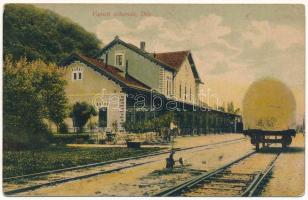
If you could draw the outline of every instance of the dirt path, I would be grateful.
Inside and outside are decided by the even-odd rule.
[[[211,170],[223,165],[253,150],[253,147],[248,140],[237,143],[217,146],[201,151],[177,152],[174,159],[184,158],[185,167],[183,168],[178,165],[172,172],[165,170],[165,163],[164,159],[166,155],[162,156],[160,161],[153,162],[114,173],[102,175],[58,185],[20,194],[22,196],[150,196],[167,188],[188,180],[194,176],[196,176],[203,172]],[[304,194],[304,137],[298,134],[288,151],[283,153],[278,159],[271,178],[265,188],[261,195],[264,196],[300,196]],[[241,135],[232,134],[230,135],[212,135],[197,137],[178,137],[175,147],[186,147],[212,143],[230,139],[236,139],[242,137]],[[251,163],[247,170],[252,170],[261,163],[259,159]]]
[[[272,196],[300,196],[304,195],[305,183],[305,139],[302,134],[298,134],[289,149],[280,156],[277,161],[273,170],[272,177],[269,181],[267,185],[261,195],[267,197]]]
[[[246,189],[253,180],[261,171],[266,170],[269,165],[276,157],[278,153],[267,152],[265,153],[258,153],[254,154],[239,162],[233,165],[228,168],[222,173],[220,173],[204,184],[201,184],[195,188],[191,188],[191,189],[183,193],[182,196],[195,197],[200,197],[205,196],[212,197],[210,196],[223,197],[230,197],[241,196]]]
[[[38,190],[19,194],[25,196],[91,196],[95,195],[104,196],[149,196],[154,194],[165,188],[175,185],[201,173],[201,172],[210,170],[227,163],[234,159],[239,157],[252,150],[252,147],[247,139],[241,142],[227,145],[225,144],[202,151],[178,152],[175,156],[175,160],[180,157],[184,158],[185,168],[178,168],[171,173],[164,170],[165,164],[165,157],[159,161],[109,174],[102,175],[50,187],[42,188]],[[195,146],[212,143],[220,141],[234,139],[242,137],[242,135],[232,134],[230,135],[213,135],[197,137],[182,137],[177,140],[175,147],[182,147]]]

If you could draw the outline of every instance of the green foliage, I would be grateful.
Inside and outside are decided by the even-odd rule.
[[[86,102],[78,102],[73,105],[72,110],[70,116],[73,120],[76,127],[78,127],[78,132],[82,132],[84,127],[89,119],[93,116],[96,116],[97,114],[97,113],[94,107]]]
[[[233,102],[232,101],[229,103],[227,103],[227,112],[229,113],[236,114],[240,114],[240,108],[235,108]]]
[[[52,143],[55,144],[69,144],[76,143],[76,140],[79,139],[86,141],[89,141],[90,137],[89,134],[81,134],[67,133],[69,134],[63,133],[65,134],[53,134],[52,137]]]
[[[67,134],[68,132],[68,125],[66,123],[62,122],[61,124],[60,122],[59,128],[59,132],[62,134]]]
[[[236,108],[234,112],[234,114],[240,114],[240,108]]]
[[[100,162],[141,155],[151,153],[162,149],[158,148],[148,148],[136,149],[120,148],[116,147],[112,148],[79,148],[60,146],[56,146],[45,149],[38,150],[16,151],[4,151],[3,158],[3,176],[6,177],[42,172],[44,171],[70,167],[98,162]]]
[[[116,119],[112,124],[113,130],[115,132],[119,131],[118,130],[118,123]]]
[[[91,130],[96,129],[94,128],[98,127],[98,123],[96,122],[91,122],[89,123],[88,123],[87,127]]]
[[[227,112],[232,113],[234,112],[234,106],[233,102],[229,102],[231,103],[227,103]]]
[[[225,105],[224,101],[222,105],[223,106],[218,106],[218,110],[224,112],[226,111]]]
[[[124,127],[126,131],[135,132],[135,133],[140,132],[146,132],[153,131],[159,133],[161,133],[164,128],[169,128],[170,124],[173,119],[173,114],[172,112],[168,113],[170,112],[164,114],[149,120],[141,121],[133,123],[131,122],[127,122],[123,123],[123,127]]]
[[[225,108],[221,106],[219,106],[218,109],[220,111],[225,112]]]
[[[48,144],[49,132],[46,124],[46,120],[50,120],[58,124],[62,122],[66,115],[66,102],[67,102],[64,91],[65,82],[62,78],[62,71],[53,65],[47,65],[41,61],[29,62],[24,59],[13,63],[8,57],[4,62],[3,85],[3,102],[4,148],[12,149],[37,148]]]
[[[95,35],[88,32],[80,26],[68,19],[48,10],[38,8],[32,5],[18,4],[6,4],[5,6],[3,18],[3,49],[4,55],[11,55],[15,61],[25,57],[30,61],[40,59],[47,63],[59,63],[64,58],[74,52],[79,52],[85,55],[92,56],[96,54],[99,50],[100,41],[95,36]]]

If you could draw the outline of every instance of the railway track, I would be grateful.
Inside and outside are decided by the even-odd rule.
[[[247,170],[247,166],[249,166],[249,162],[254,163],[251,159],[257,160],[261,161],[259,156],[263,154],[258,153],[255,151],[245,155],[242,157],[223,166],[208,173],[203,174],[196,178],[187,181],[172,188],[170,188],[153,196],[194,196],[198,197],[203,196],[247,196],[251,197],[253,196],[257,196],[260,189],[262,185],[272,170],[276,161],[280,154],[280,152],[275,153],[272,155],[267,155],[266,163],[259,169]],[[246,167],[246,170],[242,169]]]
[[[121,159],[104,162],[94,163],[92,164],[73,167],[56,170],[54,170],[38,173],[12,177],[7,178],[3,178],[4,192],[7,195],[15,195],[19,193],[25,192],[38,189],[42,187],[46,187],[71,181],[73,181],[103,174],[111,173],[122,170],[146,164],[160,161],[166,158],[160,158],[152,160],[146,161],[142,161],[142,158],[149,158],[171,153],[169,149],[164,151],[162,151],[150,154],[140,156]],[[176,149],[177,152],[186,151],[190,151],[194,152],[201,151],[213,148],[220,145],[226,145],[236,143],[241,141],[248,140],[245,138],[241,138],[239,139],[227,140],[215,143],[203,145],[192,147],[182,148]],[[100,169],[100,167],[111,165],[115,165],[124,163],[128,161],[127,165],[111,167],[106,169]]]

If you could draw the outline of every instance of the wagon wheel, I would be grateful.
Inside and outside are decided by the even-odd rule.
[[[285,150],[288,146],[289,145],[291,144],[292,140],[291,136],[283,136],[282,141],[281,145],[282,143],[282,149]]]
[[[286,150],[287,146],[286,142],[284,141],[282,141],[282,149],[285,150]]]
[[[256,135],[255,138],[256,151],[259,151],[260,149],[260,136]]]
[[[282,143],[281,141],[282,147],[282,148],[284,151],[287,147],[287,140],[285,136],[282,137]]]
[[[260,145],[259,141],[256,141],[256,151],[259,151],[260,149]]]

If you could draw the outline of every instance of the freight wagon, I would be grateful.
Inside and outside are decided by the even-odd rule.
[[[272,79],[263,79],[253,83],[249,88],[245,95],[243,102],[243,118],[244,128],[243,133],[251,138],[251,143],[256,146],[258,151],[261,143],[264,148],[274,143],[280,143],[284,149],[285,148],[292,143],[292,137],[295,137],[296,133],[295,129],[296,125],[295,120],[295,112],[296,108],[295,99],[290,89],[285,84],[278,80]]]

